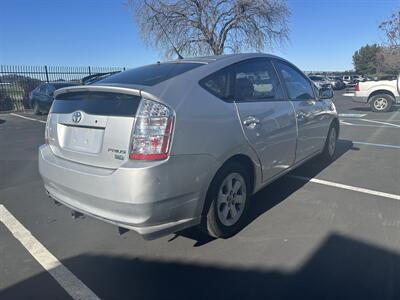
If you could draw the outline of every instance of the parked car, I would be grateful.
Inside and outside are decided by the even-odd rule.
[[[400,75],[396,77],[389,77],[385,80],[370,81],[360,82],[355,85],[355,91],[353,99],[354,102],[369,103],[372,111],[379,112],[386,112],[391,110],[393,104],[400,103]]]
[[[318,75],[312,75],[308,77],[315,83],[315,85],[319,88],[332,88],[332,85],[330,81],[327,77]]]
[[[353,80],[352,76],[348,75],[344,76],[343,75],[342,79],[346,86],[350,86],[353,85]]]
[[[354,86],[357,82],[361,82],[365,80],[361,75],[347,75],[342,77],[343,81],[346,85],[347,86]]]
[[[345,84],[343,82],[339,77],[335,76],[329,76],[326,78],[330,81],[329,82],[334,90],[340,90],[344,88],[345,88]]]
[[[353,75],[352,77],[353,83],[355,83],[365,81],[365,78],[363,76],[359,75]]]
[[[113,75],[94,84],[58,90],[46,124],[45,143],[39,149],[39,170],[48,194],[58,202],[72,209],[74,216],[89,215],[118,226],[121,233],[126,229],[134,230],[148,240],[192,226],[199,226],[212,236],[226,238],[238,232],[244,224],[251,196],[271,182],[312,158],[321,155],[319,160],[329,160],[333,158],[339,133],[338,115],[331,99],[333,95],[332,89],[316,89],[308,77],[292,64],[278,57],[264,54],[238,54],[186,59],[140,67]]]
[[[33,108],[34,113],[37,115],[44,113],[48,113],[54,99],[53,96],[55,91],[60,88],[78,85],[77,83],[65,82],[53,82],[49,83],[45,83],[40,85],[29,93],[29,104],[31,108]]]
[[[81,79],[81,84],[85,85],[92,84],[102,79],[104,79],[109,76],[119,73],[121,71],[114,71],[110,72],[96,73],[85,77]]]

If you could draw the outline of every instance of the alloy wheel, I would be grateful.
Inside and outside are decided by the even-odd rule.
[[[221,223],[225,226],[231,226],[237,223],[243,213],[245,207],[245,203],[247,198],[246,184],[244,179],[241,174],[237,173],[230,173],[225,179],[222,183],[219,190],[218,194],[217,203],[217,211],[218,217]]]
[[[385,110],[387,108],[388,104],[388,100],[384,98],[379,98],[375,100],[373,106],[374,104],[375,109],[378,110]]]
[[[333,126],[332,129],[331,129],[328,141],[328,151],[330,156],[333,156],[335,152],[336,145],[337,139],[337,133],[335,128]]]

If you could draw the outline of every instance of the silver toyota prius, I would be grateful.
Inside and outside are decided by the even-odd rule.
[[[49,196],[58,202],[70,208],[75,215],[85,214],[116,225],[122,230],[127,229],[135,231],[147,239],[152,239],[193,226],[198,226],[214,237],[226,238],[238,232],[243,225],[252,195],[274,180],[318,154],[320,160],[329,160],[333,158],[339,133],[339,123],[331,89],[319,89],[293,64],[276,56],[261,54],[234,54],[186,59],[144,66],[116,74],[90,85],[63,88],[57,91],[47,121],[45,133],[45,144],[39,148],[39,169]]]

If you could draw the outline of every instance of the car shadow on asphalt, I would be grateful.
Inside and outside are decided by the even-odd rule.
[[[352,141],[343,139],[338,139],[335,157],[331,162],[322,162],[320,157],[316,157],[297,168],[281,178],[273,182],[252,196],[247,218],[243,227],[244,228],[254,221],[259,217],[286,199],[292,194],[298,190],[307,183],[307,181],[290,178],[290,175],[298,175],[311,178],[314,177],[347,152],[351,150],[358,151],[359,149],[353,145]],[[177,237],[182,236],[196,241],[194,247],[202,246],[214,240],[215,239],[201,232],[195,228],[189,228],[178,233],[169,240],[172,241]]]
[[[296,179],[289,177],[292,175],[296,175],[309,178],[313,178],[335,161],[350,150],[356,151],[360,150],[354,146],[351,140],[338,139],[335,157],[331,162],[325,162],[320,157],[316,157],[290,172],[286,175],[267,186],[254,195],[252,199],[251,205],[249,210],[247,226],[260,216],[274,207],[286,199],[306,184],[309,181]]]
[[[242,267],[239,262],[235,265],[190,263],[182,260],[166,261],[160,259],[138,258],[131,258],[119,256],[95,255],[84,254],[62,260],[63,264],[101,299],[186,299],[196,300],[221,299],[322,299],[326,300],[349,299],[400,299],[400,257],[398,253],[390,251],[384,248],[335,233],[332,233],[309,253],[298,268],[288,271],[263,268],[263,262],[256,268]],[[45,284],[52,280],[44,271],[0,291],[0,299],[61,299],[53,296],[62,291]],[[254,248],[253,252],[266,251],[262,248]],[[243,253],[243,255],[252,255],[252,253]]]

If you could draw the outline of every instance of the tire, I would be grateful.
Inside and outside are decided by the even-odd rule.
[[[39,106],[36,100],[33,104],[33,111],[35,115],[39,115],[41,114]]]
[[[231,162],[220,169],[211,184],[207,194],[206,203],[209,207],[202,229],[209,235],[216,238],[229,238],[241,230],[244,224],[246,218],[249,202],[251,192],[251,188],[248,171],[240,164],[236,162]]]
[[[390,111],[391,108],[394,102],[394,101],[393,97],[387,94],[378,94],[373,96],[372,96],[369,102],[370,104],[371,110],[375,112],[386,112]]]
[[[321,152],[321,157],[324,162],[330,162],[332,161],[334,157],[336,152],[336,148],[338,137],[338,128],[333,123],[330,127],[324,147],[322,154]]]

